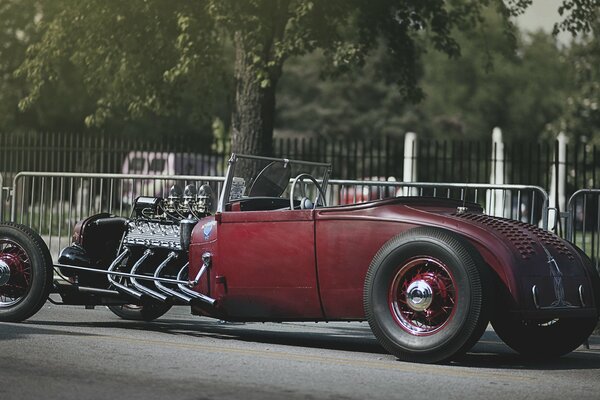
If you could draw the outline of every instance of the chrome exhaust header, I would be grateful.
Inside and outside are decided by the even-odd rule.
[[[107,272],[108,281],[120,291],[130,295],[140,300],[143,294],[120,283],[116,282],[111,273],[117,266],[129,253],[129,249],[125,248],[115,259],[111,264]]]
[[[157,300],[164,302],[166,302],[168,298],[162,294],[151,289],[141,284],[133,277],[131,277],[130,280],[133,286],[140,291]],[[133,266],[131,270],[131,275],[136,275],[137,270],[143,263],[147,258],[153,255],[153,250],[147,249],[142,256],[136,262]]]
[[[148,248],[132,267],[130,272],[115,271],[119,265],[130,253],[130,249],[126,247],[115,259],[106,270],[97,268],[84,267],[54,263],[55,267],[98,273],[107,275],[108,281],[120,293],[129,295],[139,300],[146,296],[162,302],[166,302],[176,298],[188,304],[197,299],[214,306],[216,299],[190,289],[199,283],[211,264],[211,254],[207,252],[202,255],[203,264],[193,280],[183,278],[189,263],[188,261],[179,271],[176,279],[161,277],[160,275],[169,262],[178,257],[178,252],[171,251],[155,270],[153,275],[144,275],[136,273],[146,259],[155,253]],[[151,281],[160,292],[143,285],[138,281]],[[117,276],[128,279],[133,287],[126,286],[127,282],[122,283],[115,281]],[[177,285],[177,287],[169,287],[164,284]]]
[[[163,285],[160,281],[155,281],[155,284],[158,289],[165,293],[178,298],[183,301],[187,303],[191,302],[192,298]],[[177,258],[177,253],[173,252],[170,252],[167,257],[157,268],[154,275],[155,278],[159,278],[162,271],[166,266],[172,259]]]

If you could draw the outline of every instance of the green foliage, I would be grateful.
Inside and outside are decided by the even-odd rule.
[[[517,47],[513,47],[511,40],[503,34],[500,22],[490,15],[484,28],[469,35],[459,35],[464,57],[454,60],[445,60],[441,54],[429,53],[424,60],[426,72],[423,79],[423,86],[428,98],[420,104],[413,107],[423,117],[420,122],[421,130],[426,136],[460,139],[489,138],[493,127],[500,126],[506,139],[537,139],[544,131],[547,125],[560,115],[563,99],[570,83],[566,78],[568,66],[554,37],[540,32],[524,38],[517,37]]]
[[[321,81],[315,55],[293,60],[286,68],[279,95],[278,127],[282,129],[307,130],[321,135],[366,137],[378,134],[391,134],[415,131],[426,137],[453,139],[488,139],[494,126],[501,126],[507,138],[535,139],[543,133],[549,123],[558,118],[564,105],[564,100],[573,83],[568,77],[569,62],[553,36],[539,32],[523,38],[517,29],[507,36],[505,22],[495,10],[489,8],[483,11],[481,23],[467,30],[453,33],[461,49],[462,57],[450,57],[446,54],[430,50],[421,56],[422,68],[419,81],[425,95],[421,102],[413,105],[399,94],[397,88],[389,84],[391,64],[383,44],[367,61],[365,66],[333,81]]]
[[[443,134],[452,137],[486,135],[493,125],[500,125],[511,135],[537,132],[556,115],[560,98],[570,82],[559,79],[564,73],[555,41],[543,35],[531,37],[531,42],[521,44],[508,18],[522,13],[532,0],[198,0],[192,1],[142,0],[123,1],[115,0],[1,0],[0,11],[0,129],[28,128],[57,130],[102,129],[125,135],[164,135],[172,132],[202,138],[209,137],[215,117],[222,121],[235,120],[241,104],[260,108],[247,119],[243,135],[260,130],[261,143],[268,143],[272,134],[270,122],[276,109],[274,101],[259,102],[247,93],[275,91],[281,77],[279,127],[317,131],[327,135],[366,135],[401,132],[414,129],[432,136]],[[588,32],[597,15],[598,8],[596,0],[564,0],[561,9],[565,19],[556,29]],[[308,85],[319,77],[332,78],[327,83]],[[425,96],[422,105],[410,105]],[[219,124],[219,135],[228,128]],[[289,68],[282,69],[290,58]]]
[[[71,66],[82,78],[81,87],[85,88],[88,99],[93,100],[92,112],[85,116],[85,124],[90,127],[107,127],[117,130],[131,123],[130,130],[149,131],[159,135],[176,131],[209,136],[213,117],[221,111],[217,104],[226,100],[228,82],[226,68],[222,67],[222,46],[211,19],[202,8],[189,2],[171,2],[164,0],[154,0],[129,2],[94,0],[76,3],[66,0],[55,0],[54,4],[63,2],[59,12],[53,15],[43,14],[37,28],[42,33],[40,39],[29,47],[27,57],[17,72],[18,76],[27,78],[30,84],[30,92],[18,103],[21,109],[27,109],[40,100],[46,87],[66,78],[64,64]]]
[[[563,4],[559,8],[559,14],[565,18],[554,27],[554,33],[558,33],[560,31],[565,31],[570,32],[574,37],[579,33],[587,34],[592,31],[593,26],[600,16],[600,5],[598,0],[563,0]]]
[[[568,95],[564,97],[562,102],[563,110],[560,117],[552,126],[553,131],[564,131],[567,135],[600,146],[600,16],[593,25],[590,34],[581,40],[573,43],[567,51],[567,59],[571,68],[571,78],[574,82],[573,88],[569,91]]]
[[[17,104],[24,95],[27,83],[23,77],[15,76],[14,72],[24,60],[28,48],[40,40],[38,25],[41,15],[52,16],[58,12],[54,2],[40,2],[32,0],[3,0],[0,5],[0,130],[14,132],[32,130],[77,131],[83,129],[83,117],[89,106],[81,89],[80,78],[70,65],[62,63],[58,67],[64,72],[63,79],[49,82],[45,90],[40,90],[38,102],[30,106],[24,113],[19,111]]]
[[[278,92],[277,127],[282,130],[313,133],[326,137],[365,138],[380,135],[400,135],[406,132],[407,126],[403,112],[407,102],[394,84],[387,79],[385,47],[380,46],[374,54],[366,60],[364,67],[353,69],[335,79],[323,79],[322,66],[325,61],[322,53],[317,52],[298,58],[291,59],[285,68]]]

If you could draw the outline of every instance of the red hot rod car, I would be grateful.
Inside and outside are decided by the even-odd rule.
[[[52,292],[61,296],[63,304],[106,305],[122,318],[151,320],[164,314],[172,305],[190,305],[193,314],[231,321],[344,321],[367,320],[380,344],[399,359],[418,362],[439,362],[471,349],[490,321],[499,336],[512,348],[527,356],[560,356],[573,350],[585,341],[597,324],[600,303],[600,280],[590,260],[577,247],[538,227],[521,222],[486,216],[479,205],[446,199],[417,197],[400,197],[342,206],[325,205],[330,164],[238,155],[233,154],[230,163],[215,213],[210,186],[173,188],[168,198],[139,197],[129,219],[99,213],[76,224],[72,245],[62,250],[58,263],[53,264],[48,249],[37,234],[23,225],[7,224],[0,226],[0,321],[22,321],[37,312]]]

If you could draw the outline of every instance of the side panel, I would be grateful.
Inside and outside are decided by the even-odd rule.
[[[384,243],[397,234],[416,226],[414,225],[396,222],[368,220],[328,219],[317,219],[316,228],[317,257],[319,280],[324,311],[327,319],[364,319],[363,298],[363,290],[365,277],[372,259]]]
[[[218,227],[218,263],[214,264],[213,272],[215,279],[215,296],[226,315],[233,319],[279,319],[284,320],[303,319],[310,320],[323,318],[318,292],[315,262],[315,240],[313,210],[281,211],[224,212]]]

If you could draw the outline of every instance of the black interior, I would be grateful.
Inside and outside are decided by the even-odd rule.
[[[239,204],[239,211],[257,211],[266,210],[289,209],[290,203],[289,199],[285,198],[275,197],[251,197],[238,200],[234,202],[227,204],[226,209],[227,211],[231,211],[234,207],[232,206],[237,203]],[[299,207],[300,201],[295,199],[293,203]]]

